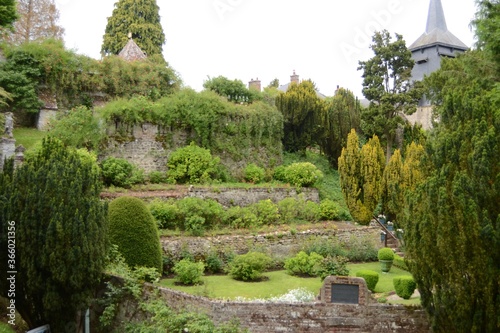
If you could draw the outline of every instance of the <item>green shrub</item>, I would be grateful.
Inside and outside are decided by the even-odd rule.
[[[253,204],[249,206],[250,209],[257,217],[259,225],[265,224],[268,225],[277,224],[280,218],[278,207],[277,205],[273,203],[270,199],[262,200],[257,203]]]
[[[282,200],[277,204],[280,217],[281,221],[285,224],[289,224],[297,218],[299,214],[298,203],[297,199],[293,197],[289,197]]]
[[[319,221],[320,215],[320,208],[318,204],[312,201],[303,201],[299,200],[299,211],[298,218],[301,220],[306,221],[312,223]]]
[[[115,186],[127,188],[134,184],[141,183],[144,181],[144,177],[141,169],[140,170],[131,163],[124,159],[119,158],[109,157],[102,162],[101,167],[102,171],[103,181],[106,186],[114,185]]]
[[[288,166],[285,171],[285,178],[287,182],[294,186],[299,187],[310,187],[323,178],[322,172],[313,164],[309,162],[303,162],[301,163],[294,163]]]
[[[356,273],[357,278],[358,277],[364,278],[366,282],[367,286],[370,291],[374,292],[379,279],[379,275],[377,272],[370,270],[361,270]]]
[[[231,277],[237,280],[248,281],[256,281],[260,279],[264,271],[268,268],[272,261],[270,257],[262,253],[256,252],[249,252],[249,253],[242,255],[237,256],[230,262],[229,267],[229,273]]]
[[[412,276],[401,276],[399,277],[395,277],[393,280],[393,284],[397,295],[400,297],[404,299],[409,299],[412,295],[414,292],[416,288],[416,284]]]
[[[320,255],[314,252],[308,254],[301,250],[298,254],[293,257],[286,260],[285,263],[285,268],[290,275],[309,276],[318,276],[320,268],[320,264],[324,258]]]
[[[378,254],[377,256],[379,260],[394,260],[394,252],[392,249],[385,247],[380,249],[379,248]]]
[[[158,199],[154,199],[148,206],[151,213],[155,219],[159,228],[166,229],[175,229],[179,220],[181,213],[177,206],[171,201],[166,202]]]
[[[256,215],[252,212],[250,208],[246,207],[235,206],[231,207],[224,212],[224,218],[223,216],[224,224],[236,229],[241,228],[251,228],[259,226],[259,221]]]
[[[219,273],[223,271],[224,263],[222,259],[220,257],[217,252],[213,251],[212,251],[210,252],[209,252],[205,259],[205,266],[207,271],[214,274]]]
[[[244,179],[248,182],[254,183],[255,184],[259,183],[263,181],[265,176],[265,170],[262,168],[258,166],[253,163],[249,163],[244,170]]]
[[[282,165],[275,168],[273,174],[273,178],[278,181],[283,182],[287,182],[286,175],[286,166],[285,166]]]
[[[165,183],[167,180],[166,174],[165,172],[157,171],[153,171],[149,173],[148,178],[150,183],[155,184]]]
[[[394,258],[393,265],[401,269],[408,271],[408,268],[404,258],[396,254],[394,254]]]
[[[193,142],[190,145],[176,150],[169,156],[167,166],[168,166],[167,177],[170,182],[183,184],[188,183],[209,183],[216,180],[221,180],[222,172],[221,170],[220,159],[211,155],[210,150],[196,146]]]
[[[224,209],[217,201],[210,199],[204,199],[192,197],[187,197],[180,200],[176,201],[176,205],[179,210],[180,214],[179,224],[178,227],[184,230],[193,232],[198,234],[204,230],[216,227],[221,223],[224,213]]]
[[[108,212],[109,234],[110,243],[118,246],[118,250],[123,256],[126,262],[130,267],[141,266],[156,268],[160,274],[162,271],[162,254],[157,227],[153,217],[143,202],[137,198],[124,196],[116,199],[110,203]]]
[[[368,262],[377,260],[377,245],[372,237],[366,235],[361,237],[359,237],[352,235],[345,244],[346,250],[346,255],[350,262]]]
[[[326,199],[320,202],[320,219],[323,220],[329,220],[329,221],[338,219],[340,210],[339,205],[335,202],[329,199]]]
[[[175,272],[177,281],[184,285],[194,285],[202,283],[202,278],[204,271],[204,265],[201,261],[196,263],[188,259],[184,259],[175,264],[173,271]]]
[[[348,258],[341,256],[328,256],[322,260],[320,264],[319,275],[322,281],[328,276],[332,275],[337,276],[349,276],[349,270],[347,267]]]
[[[346,252],[342,245],[338,239],[339,238],[333,238],[327,239],[319,237],[310,237],[302,246],[302,251],[307,252],[305,253],[310,253],[314,252],[319,254],[324,257],[333,256],[331,257],[340,256],[346,256]]]

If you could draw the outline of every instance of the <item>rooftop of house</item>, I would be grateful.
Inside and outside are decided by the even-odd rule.
[[[120,57],[127,61],[131,61],[142,60],[147,58],[147,56],[133,40],[129,34],[129,40],[123,49],[122,49],[118,55]]]

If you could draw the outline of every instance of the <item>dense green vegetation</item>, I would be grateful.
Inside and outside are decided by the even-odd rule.
[[[101,186],[99,170],[94,156],[85,151],[65,147],[60,141],[50,137],[44,139],[40,149],[35,153],[27,157],[23,165],[15,169],[12,162],[6,163],[0,177],[0,245],[7,250],[8,238],[15,240],[15,260],[10,270],[17,270],[15,294],[16,308],[31,329],[50,322],[55,331],[62,331],[65,324],[73,321],[78,311],[88,308],[91,298],[103,271],[107,249],[107,232],[106,207],[99,197]],[[1,270],[1,296],[7,297],[9,288],[6,270]],[[2,262],[7,263],[9,258],[7,251],[0,251]]]

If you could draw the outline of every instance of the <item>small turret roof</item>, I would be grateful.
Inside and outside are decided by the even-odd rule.
[[[142,51],[138,45],[134,42],[132,38],[129,38],[129,40],[125,46],[120,52],[118,55],[120,57],[127,61],[129,61],[142,60],[147,58],[146,54]]]
[[[430,2],[426,29],[425,33],[420,36],[409,48],[412,51],[425,47],[435,45],[440,45],[449,46],[466,51],[469,48],[448,30],[441,0],[430,0]]]

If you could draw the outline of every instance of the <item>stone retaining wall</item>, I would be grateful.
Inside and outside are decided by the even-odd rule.
[[[239,319],[241,326],[248,328],[251,333],[285,332],[292,333],[362,332],[383,333],[391,332],[396,333],[424,333],[431,332],[427,315],[420,307],[409,307],[401,305],[391,305],[379,304],[371,302],[367,305],[335,304],[318,301],[307,303],[258,303],[223,301],[216,301],[164,288],[158,288],[160,295],[165,301],[168,306],[178,310],[182,309],[205,313],[217,324],[225,322],[235,318]],[[157,287],[148,286],[152,289]]]

